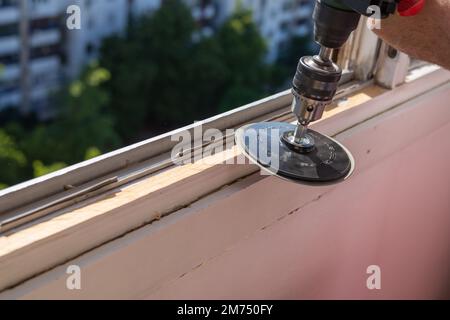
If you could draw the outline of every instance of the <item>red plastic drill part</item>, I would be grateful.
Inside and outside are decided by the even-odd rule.
[[[424,6],[425,2],[425,0],[400,0],[399,4],[398,5],[398,11],[401,17],[402,16],[412,16],[416,15],[421,12]]]

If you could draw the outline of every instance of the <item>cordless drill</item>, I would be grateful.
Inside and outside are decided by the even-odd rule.
[[[322,184],[340,182],[350,177],[355,167],[354,159],[349,151],[337,141],[333,139],[308,128],[311,122],[321,119],[325,109],[335,96],[342,73],[341,69],[333,62],[333,51],[343,46],[352,32],[357,28],[361,16],[371,16],[377,12],[376,18],[384,18],[397,12],[401,15],[414,15],[422,9],[425,0],[317,0],[313,16],[315,40],[321,47],[319,55],[302,57],[299,62],[293,83],[292,93],[293,97],[292,110],[298,120],[297,125],[281,122],[263,122],[247,125],[236,131],[236,141],[242,152],[253,162],[269,173],[288,180],[304,184]]]
[[[378,18],[385,18],[397,11],[403,16],[416,15],[423,7],[425,0],[317,0],[313,15],[315,40],[321,47],[319,54],[313,57],[307,56],[300,59],[294,79],[292,91],[294,98],[292,111],[298,119],[298,126],[295,134],[290,136],[287,142],[306,152],[314,146],[314,142],[307,134],[307,126],[312,122],[321,119],[327,105],[330,104],[336,92],[338,83],[341,79],[342,71],[332,60],[333,50],[341,48],[348,39],[350,35],[357,27],[361,16],[371,16],[378,13]]]

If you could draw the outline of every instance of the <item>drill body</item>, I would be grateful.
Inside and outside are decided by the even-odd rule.
[[[381,18],[386,18],[391,14],[395,13],[398,1],[396,0],[317,0],[313,17],[314,23],[314,27],[315,41],[322,46],[335,49],[342,47],[349,37],[351,32],[355,30],[362,15],[371,16],[376,12],[373,8],[377,8]]]

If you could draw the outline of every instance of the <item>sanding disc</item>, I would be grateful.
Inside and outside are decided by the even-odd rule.
[[[350,152],[336,140],[309,129],[307,134],[314,139],[315,146],[310,152],[302,152],[297,150],[287,143],[283,137],[293,134],[297,126],[288,123],[276,122],[261,122],[263,123],[251,124],[239,129],[236,133],[236,141],[241,150],[251,161],[270,173],[295,182],[313,184],[335,183],[343,181],[353,173],[354,167],[354,159]]]

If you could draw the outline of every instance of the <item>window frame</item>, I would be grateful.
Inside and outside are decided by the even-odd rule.
[[[164,134],[74,165],[48,175],[13,186],[0,192],[0,234],[23,224],[93,197],[173,166],[170,156],[171,150],[178,142],[171,139],[174,135],[187,131],[195,138],[194,131],[200,127],[204,130],[212,128],[222,130],[236,128],[256,120],[266,120],[281,115],[290,115],[290,106],[292,99],[290,89],[233,110]],[[362,18],[358,27],[337,57],[338,64],[343,66],[344,74],[335,101],[376,82],[387,88],[391,89],[404,82],[409,72],[409,57],[400,52],[395,59],[388,58],[388,47],[371,31],[366,26],[367,18]],[[192,140],[191,144],[195,146],[202,142]],[[424,68],[424,64],[417,67]]]
[[[61,279],[61,268],[56,268],[70,262],[89,261],[93,253],[101,249],[116,248],[117,240],[126,247],[130,244],[124,237],[130,235],[137,240],[144,233],[158,234],[167,240],[167,228],[172,225],[176,225],[180,218],[177,214],[183,208],[189,212],[193,207],[204,204],[203,200],[209,196],[213,198],[228,185],[230,190],[239,189],[239,183],[246,180],[246,188],[258,187],[266,181],[270,183],[283,183],[275,179],[264,179],[255,174],[258,170],[257,166],[243,165],[225,165],[221,160],[215,164],[205,167],[200,163],[172,168],[130,183],[122,188],[118,188],[100,196],[82,202],[12,233],[0,236],[0,275],[0,298],[12,294],[22,294],[24,289],[33,291],[34,285],[38,287],[42,280],[51,282],[56,279]],[[364,143],[353,144],[351,149],[359,159],[358,171],[370,168],[368,161],[373,163],[392,154],[393,150],[401,150],[403,145],[409,141],[415,141],[423,132],[448,121],[448,117],[430,117],[424,126],[412,131],[402,131],[401,138],[391,140],[380,149],[373,145],[373,141],[358,136],[360,132],[369,129],[386,125],[383,119],[389,119],[393,114],[396,122],[404,118],[398,114],[407,115],[411,111],[415,116],[424,114],[425,108],[416,108],[417,105],[424,105],[426,98],[450,89],[450,72],[440,69],[428,69],[409,82],[393,90],[384,89],[376,96],[369,90],[378,86],[370,86],[352,96],[343,98],[334,109],[328,111],[323,119],[313,124],[314,129],[339,139],[354,138]],[[321,188],[301,187],[295,186],[304,197],[303,191],[321,190]],[[249,231],[258,222],[246,219],[250,222]],[[368,148],[376,148],[379,152],[366,153]],[[195,214],[189,216],[192,220],[199,221],[199,217]],[[441,105],[439,110],[444,114],[448,108]],[[183,229],[185,233],[197,235],[189,229]],[[110,253],[101,253],[99,257],[104,257]],[[294,120],[291,118],[284,118],[279,121]],[[326,188],[338,188],[342,184]],[[161,223],[153,225],[159,219]],[[232,224],[224,222],[231,228]],[[409,126],[414,126],[414,120]],[[377,146],[380,141],[376,138]],[[209,215],[208,219],[215,219]]]

